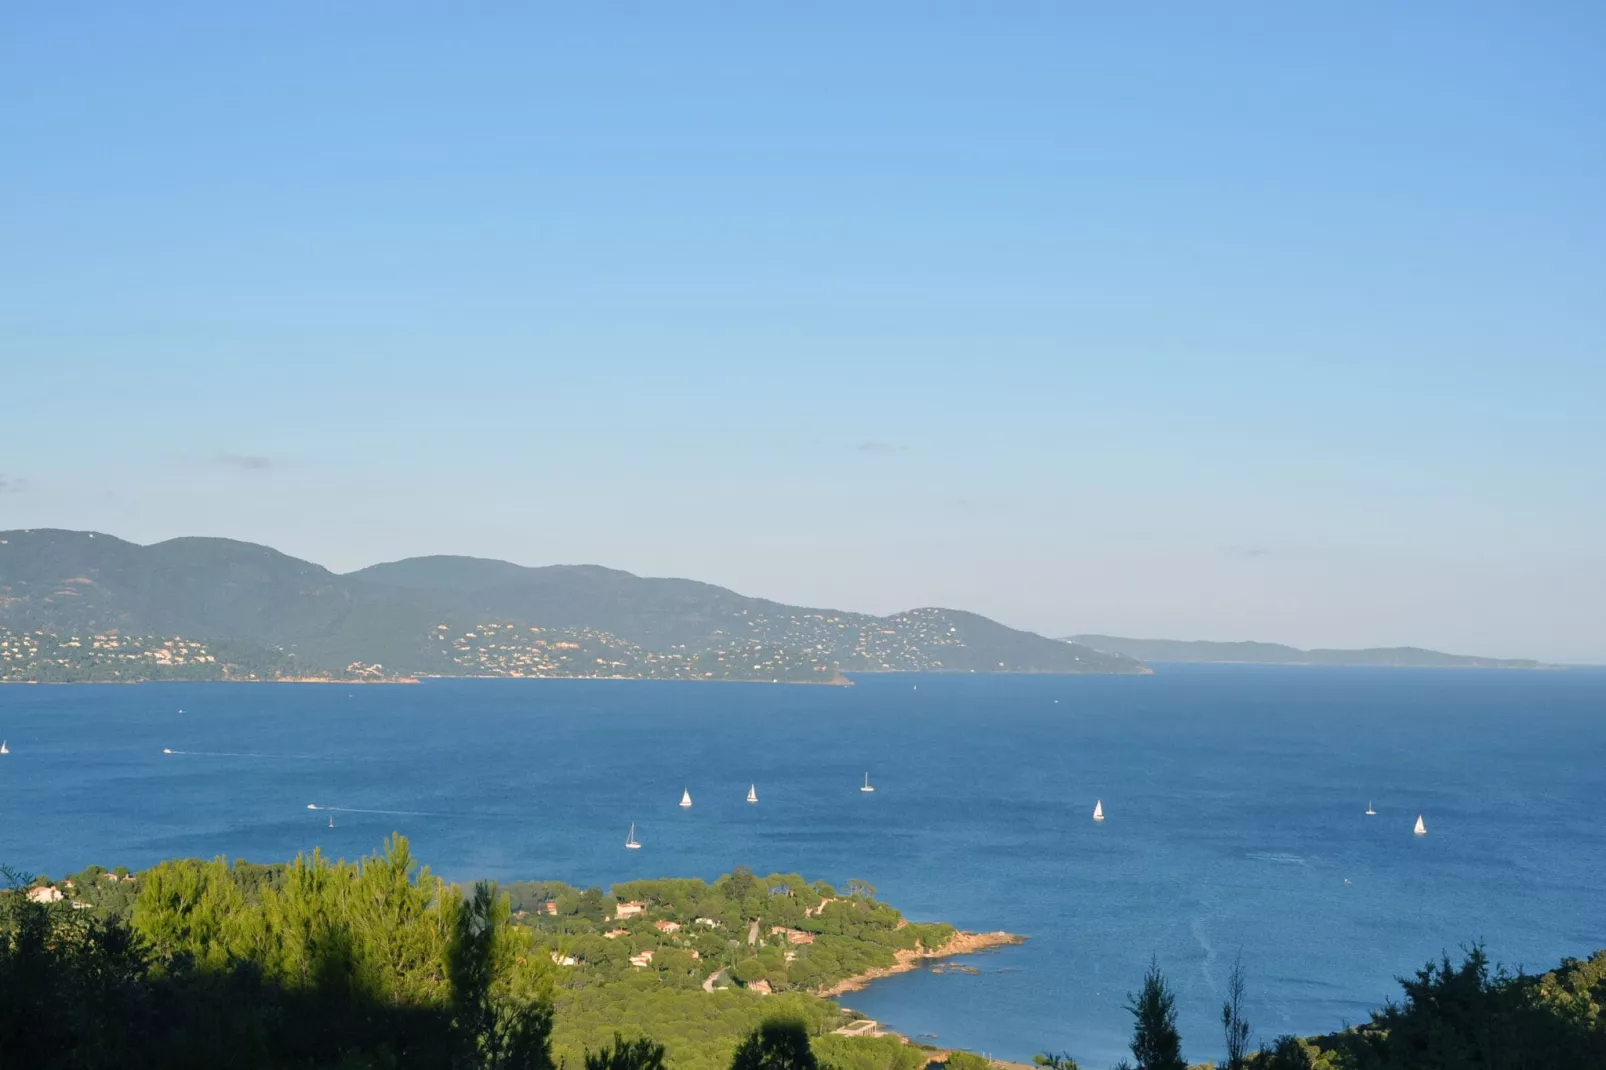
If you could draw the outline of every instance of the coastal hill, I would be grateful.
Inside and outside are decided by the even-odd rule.
[[[1089,647],[1106,653],[1123,655],[1144,661],[1167,662],[1260,664],[1347,667],[1476,668],[1535,669],[1548,667],[1537,661],[1458,655],[1412,647],[1349,649],[1302,649],[1280,644],[1248,641],[1240,642],[1188,641],[1162,639],[1136,639],[1093,634],[1066,637],[1065,642]]]
[[[941,608],[915,609],[888,617],[785,605],[690,580],[649,578],[591,565],[534,567],[463,557],[423,557],[374,566],[343,575],[266,547],[220,538],[182,538],[141,546],[102,533],[36,529],[0,532],[0,680],[181,679],[466,675],[830,681],[852,671],[1141,673],[1141,662],[1009,628],[976,614]]]

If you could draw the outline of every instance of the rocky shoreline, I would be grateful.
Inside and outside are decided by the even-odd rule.
[[[895,963],[888,967],[876,967],[854,976],[815,990],[815,995],[828,998],[863,989],[876,980],[917,969],[923,961],[966,955],[993,948],[1024,943],[1027,937],[1001,931],[977,933],[959,931],[939,948],[927,949],[918,945],[913,949],[901,949],[894,952]]]

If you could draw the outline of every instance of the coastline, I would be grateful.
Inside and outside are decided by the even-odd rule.
[[[418,684],[421,680],[413,677],[346,679],[330,677],[287,677],[283,678],[234,678],[199,680],[158,680],[154,679],[43,681],[37,680],[0,679],[0,686],[12,685],[49,687],[68,686],[137,686],[147,684],[239,684],[358,684],[366,686],[377,685],[407,685]]]
[[[1017,945],[1026,942],[1026,936],[999,931],[983,933],[956,931],[952,937],[939,948],[926,949],[918,945],[913,949],[901,949],[894,952],[895,964],[887,967],[874,967],[861,973],[815,990],[813,995],[829,998],[864,989],[876,980],[915,970],[925,961],[966,955],[1003,946]]]

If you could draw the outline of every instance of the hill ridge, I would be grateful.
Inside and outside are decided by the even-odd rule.
[[[1063,640],[1107,653],[1119,653],[1148,662],[1167,662],[1237,664],[1270,664],[1348,667],[1483,668],[1528,669],[1554,668],[1538,661],[1452,654],[1415,646],[1304,649],[1284,644],[1259,641],[1232,641],[1144,639],[1096,634],[1077,634]]]
[[[0,679],[126,679],[151,667],[154,652],[170,639],[226,645],[240,673],[250,664],[254,678],[317,674],[580,676],[831,682],[850,672],[1146,672],[1139,662],[1022,631],[965,611],[925,606],[885,616],[788,605],[687,578],[645,577],[599,565],[525,566],[493,559],[441,554],[407,558],[341,574],[261,544],[216,537],[183,537],[142,545],[97,532],[26,528],[0,534],[0,644]],[[82,637],[141,636],[146,662],[131,661],[124,644],[82,643]],[[6,635],[33,634],[26,658],[15,656]],[[200,656],[222,677],[235,678],[208,646]]]

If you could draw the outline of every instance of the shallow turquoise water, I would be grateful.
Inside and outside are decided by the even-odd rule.
[[[1259,1036],[1334,1029],[1398,991],[1392,979],[1442,951],[1482,938],[1496,959],[1538,968],[1606,944],[1606,674],[1163,667],[1154,677],[864,678],[853,688],[574,681],[432,681],[416,687],[172,685],[0,689],[0,732],[14,752],[0,760],[0,864],[58,875],[94,862],[138,867],[177,854],[280,860],[314,847],[345,857],[370,851],[394,828],[412,837],[416,853],[449,878],[558,878],[582,885],[658,875],[716,876],[737,864],[837,881],[861,877],[913,917],[1030,934],[1029,944],[972,958],[980,974],[919,972],[888,979],[845,1001],[898,1029],[1011,1059],[1060,1048],[1097,1067],[1123,1055],[1128,1022],[1120,1004],[1154,954],[1177,987],[1189,1057],[1219,1059],[1218,990],[1240,949],[1250,977],[1250,1018]],[[306,804],[339,807],[336,829]],[[644,849],[622,849],[632,820]],[[1098,797],[1110,816],[1101,826],[1089,819]],[[868,769],[878,792],[856,790]],[[1430,834],[1410,834],[1420,812]],[[754,781],[761,803],[742,801]],[[696,805],[675,806],[685,787]]]

